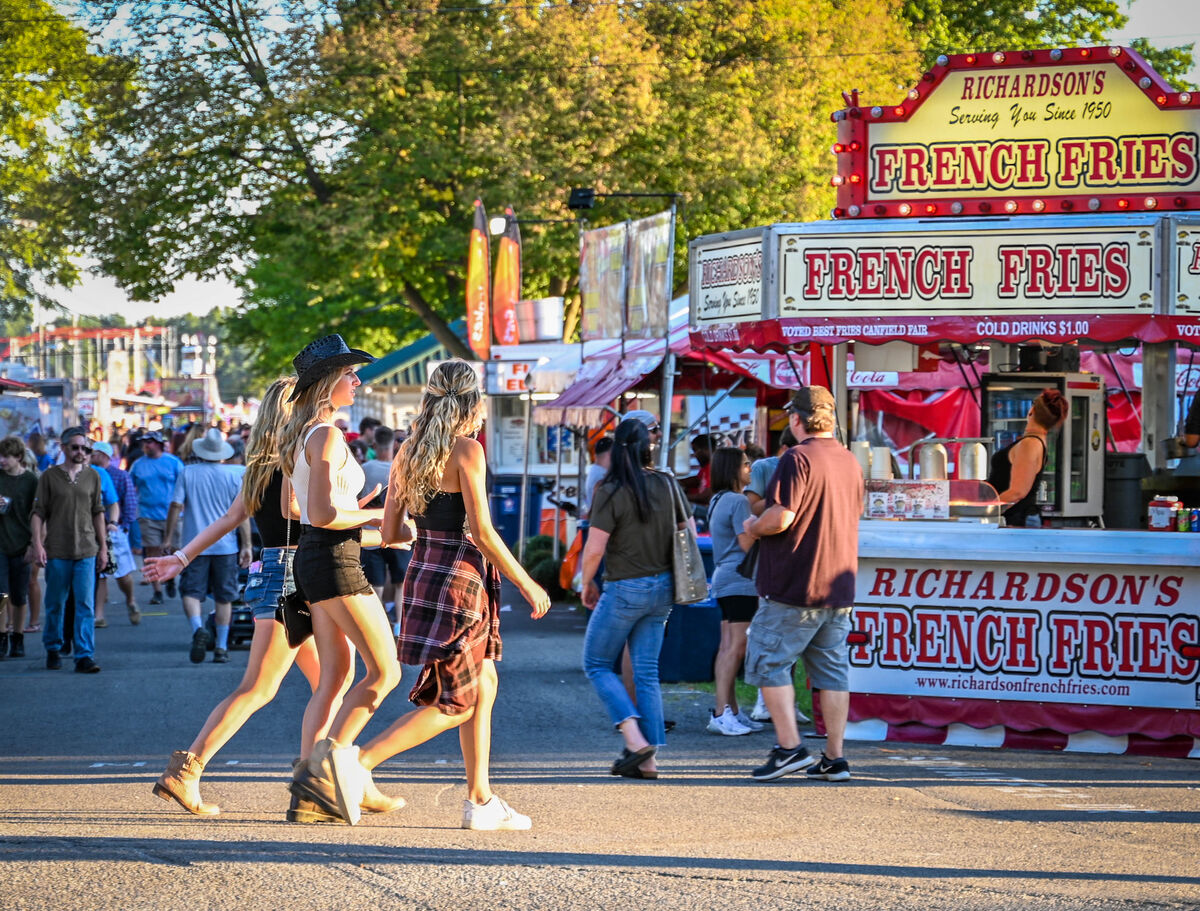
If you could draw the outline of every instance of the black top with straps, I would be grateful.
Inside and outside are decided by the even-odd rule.
[[[1044,470],[1047,460],[1046,441],[1036,434],[1025,434],[995,453],[992,457],[988,481],[996,490],[998,494],[1008,490],[1011,485],[1012,467],[1009,456],[1011,451],[1020,440],[1029,437],[1036,439],[1042,446],[1042,460],[1033,484],[1026,495],[1006,508],[1003,513],[1007,525],[1011,527],[1024,527],[1028,517],[1039,513],[1037,505],[1037,477]]]
[[[452,492],[440,491],[428,502],[424,515],[412,517],[418,529],[445,532],[462,532],[466,521],[466,508],[462,492]]]
[[[287,527],[280,510],[283,480],[283,471],[277,468],[272,474],[258,511],[253,516],[263,547],[287,547]],[[290,545],[295,546],[299,540],[301,526],[298,520],[291,520]]]

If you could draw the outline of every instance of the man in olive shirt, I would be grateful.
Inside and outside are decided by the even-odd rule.
[[[95,673],[101,669],[94,660],[94,601],[97,560],[102,567],[107,563],[106,526],[99,473],[90,469],[91,442],[81,428],[71,428],[62,434],[64,463],[47,468],[39,479],[31,520],[33,557],[35,564],[46,567],[43,640],[47,653],[47,669],[61,668],[60,651],[63,645],[63,614],[68,592],[73,590],[75,601],[73,643],[76,672]]]

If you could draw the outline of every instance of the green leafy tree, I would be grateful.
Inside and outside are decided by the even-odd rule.
[[[93,137],[88,112],[93,78],[111,78],[104,61],[88,52],[87,34],[42,0],[0,0],[0,316],[28,321],[32,305],[52,306],[52,302],[43,285],[69,286],[77,277],[61,209],[52,203],[49,188],[72,157],[72,151],[88,147]]]
[[[914,40],[923,53],[927,66],[940,54],[1107,43],[1111,34],[1127,24],[1128,18],[1118,0],[984,0],[903,0],[902,14],[910,24]],[[1144,39],[1137,39],[1132,45],[1164,78],[1186,86],[1185,74],[1193,67],[1192,44],[1164,49],[1153,47]]]

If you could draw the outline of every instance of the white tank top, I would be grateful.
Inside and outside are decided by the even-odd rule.
[[[358,510],[358,494],[363,490],[366,480],[363,470],[353,456],[340,430],[330,423],[318,423],[311,427],[300,442],[294,468],[292,482],[299,508],[301,524],[311,525],[308,510],[308,492],[311,469],[308,463],[305,448],[313,433],[320,427],[329,427],[334,430],[338,440],[342,443],[343,461],[341,466],[331,471],[331,498],[333,506],[339,510]]]

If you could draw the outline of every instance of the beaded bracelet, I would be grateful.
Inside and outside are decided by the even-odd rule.
[[[173,552],[173,556],[178,557],[184,568],[186,568],[191,562],[182,549]]]

